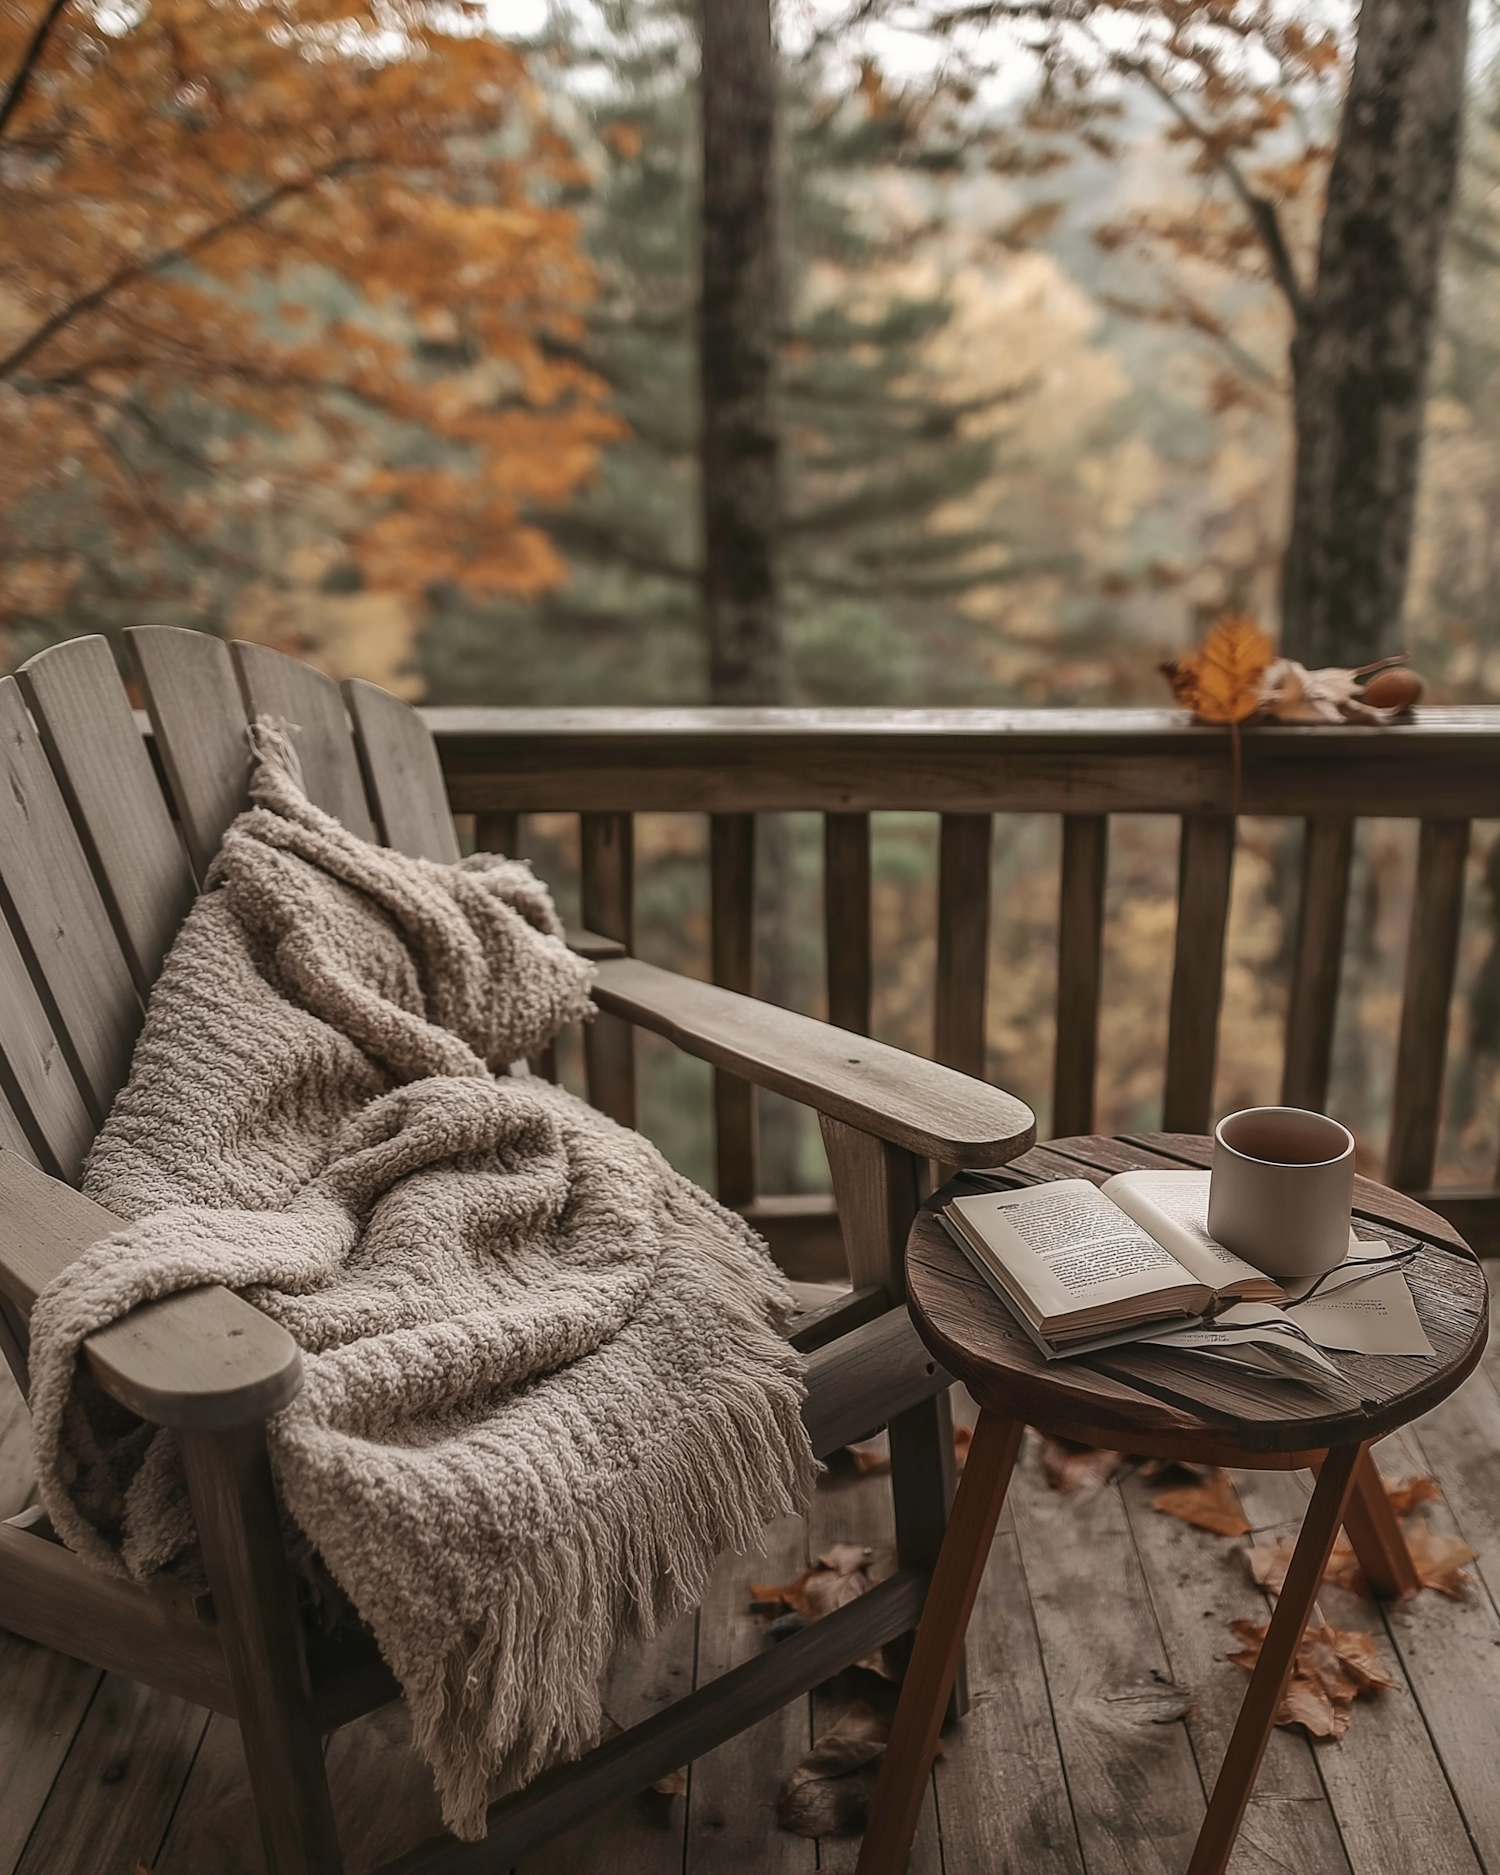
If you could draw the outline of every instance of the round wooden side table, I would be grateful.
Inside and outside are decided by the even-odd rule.
[[[1418,1586],[1404,1538],[1369,1454],[1369,1445],[1423,1413],[1457,1388],[1481,1358],[1488,1327],[1488,1285],[1470,1249],[1446,1221],[1401,1193],[1358,1179],[1353,1217],[1358,1234],[1417,1249],[1406,1274],[1435,1358],[1331,1354],[1360,1391],[1359,1407],[1334,1406],[1300,1385],[1271,1381],[1187,1354],[1133,1345],[1047,1363],[939,1223],[937,1210],[953,1195],[1083,1176],[1098,1184],[1117,1170],[1208,1166],[1212,1142],[1197,1135],[1152,1134],[1126,1138],[1083,1137],[1053,1141],[994,1174],[961,1174],[928,1200],[912,1229],[906,1251],[907,1300],[915,1326],[931,1353],[972,1392],[981,1410],[918,1630],[858,1862],[857,1875],[899,1875],[906,1869],[923,1793],[975,1599],[1025,1427],[1134,1454],[1256,1469],[1314,1468],[1318,1480],[1200,1832],[1187,1875],[1223,1875],[1309,1615],[1341,1523],[1377,1593],[1402,1594]]]

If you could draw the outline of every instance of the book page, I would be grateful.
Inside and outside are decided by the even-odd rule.
[[[1241,1284],[1260,1290],[1265,1296],[1281,1296],[1281,1286],[1211,1238],[1206,1226],[1210,1173],[1206,1170],[1160,1170],[1146,1169],[1114,1175],[1100,1189],[1118,1206],[1167,1247],[1186,1269],[1217,1291]]]
[[[950,1206],[1027,1294],[1045,1319],[1157,1292],[1197,1288],[1195,1280],[1161,1244],[1085,1180],[1061,1180],[1021,1191],[956,1198]]]
[[[1305,1331],[1296,1326],[1282,1309],[1262,1303],[1239,1303],[1217,1315],[1209,1325],[1175,1328],[1152,1336],[1148,1344],[1170,1350],[1180,1350],[1219,1360],[1275,1378],[1294,1379],[1349,1398],[1358,1398],[1345,1376],[1328,1360]]]

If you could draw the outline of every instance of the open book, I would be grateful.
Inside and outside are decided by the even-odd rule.
[[[1081,1179],[953,1199],[942,1214],[949,1232],[1048,1360],[1145,1338],[1257,1369],[1343,1387],[1342,1376],[1317,1347],[1317,1310],[1331,1313],[1340,1284],[1368,1285],[1384,1272],[1393,1275],[1410,1322],[1398,1326],[1415,1341],[1386,1341],[1392,1351],[1429,1352],[1398,1269],[1409,1253],[1350,1237],[1350,1261],[1326,1277],[1284,1287],[1211,1239],[1206,1228],[1208,1172],[1142,1170],[1115,1175],[1100,1187]],[[1358,1348],[1362,1338],[1335,1330],[1329,1345]],[[1297,1303],[1305,1294],[1309,1319],[1301,1323]]]

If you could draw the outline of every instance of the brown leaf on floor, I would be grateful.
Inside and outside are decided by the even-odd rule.
[[[1282,1726],[1302,1724],[1312,1736],[1339,1739],[1347,1733],[1354,1699],[1397,1686],[1380,1661],[1373,1638],[1363,1631],[1338,1629],[1322,1625],[1309,1625],[1296,1655],[1293,1672],[1274,1722]],[[1230,1623],[1230,1631],[1242,1645],[1226,1658],[1252,1672],[1259,1659],[1269,1625],[1241,1618]]]
[[[1168,1490],[1157,1494],[1152,1500],[1154,1509],[1216,1535],[1231,1537],[1247,1534],[1251,1526],[1242,1511],[1227,1472],[1217,1467],[1205,1483]]]
[[[888,1450],[873,1450],[856,1446],[845,1448],[858,1475],[883,1475],[891,1470],[891,1461]],[[962,1470],[972,1438],[972,1428],[960,1425],[954,1427],[953,1436],[956,1466],[958,1470]]]
[[[1385,1491],[1398,1517],[1405,1518],[1411,1515],[1419,1504],[1438,1500],[1441,1494],[1435,1482],[1430,1476],[1415,1476],[1398,1485],[1389,1479],[1383,1480]]]
[[[1314,1738],[1342,1738],[1348,1729],[1350,1710],[1361,1693],[1379,1693],[1397,1685],[1381,1664],[1372,1636],[1356,1628],[1322,1628],[1310,1625],[1301,1642],[1277,1715],[1277,1725],[1304,1725]],[[1265,1642],[1268,1622],[1230,1621],[1230,1633],[1242,1644],[1228,1658],[1251,1674]]]
[[[1442,1536],[1435,1533],[1425,1519],[1420,1519],[1407,1529],[1406,1538],[1416,1572],[1423,1587],[1433,1589],[1453,1599],[1461,1598],[1464,1586],[1472,1580],[1465,1571],[1465,1565],[1475,1560],[1478,1553],[1456,1536]]]
[[[1047,1481],[1053,1490],[1064,1494],[1083,1487],[1096,1488],[1108,1482],[1127,1463],[1127,1455],[1120,1452],[1077,1443],[1045,1434],[1042,1439],[1041,1462]]]
[[[1295,1550],[1296,1536],[1282,1535],[1267,1545],[1253,1545],[1243,1553],[1253,1579],[1258,1586],[1275,1596],[1280,1594]],[[1368,1599],[1374,1599],[1354,1551],[1347,1541],[1340,1539],[1335,1544],[1323,1576],[1324,1580]]]
[[[891,1574],[895,1563],[889,1552],[850,1543],[833,1545],[818,1558],[815,1565],[790,1582],[776,1585],[750,1584],[749,1593],[752,1605],[761,1612],[775,1612],[783,1607],[809,1620],[817,1619],[856,1599]]]
[[[890,1718],[876,1713],[865,1701],[854,1701],[829,1731],[816,1738],[812,1748],[791,1773],[778,1798],[777,1819],[783,1829],[809,1838],[857,1835],[864,1829],[878,1766],[890,1729]]]
[[[685,1795],[687,1790],[687,1774],[684,1769],[669,1774],[657,1780],[651,1785],[651,1789],[663,1796],[670,1797]]]

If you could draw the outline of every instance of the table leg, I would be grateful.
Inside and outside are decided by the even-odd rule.
[[[1344,1527],[1364,1574],[1374,1593],[1390,1599],[1416,1592],[1421,1586],[1401,1524],[1393,1509],[1368,1446],[1362,1449],[1355,1473],[1353,1489],[1344,1515]]]
[[[856,1875],[901,1875],[907,1866],[923,1795],[969,1621],[1024,1430],[1022,1424],[985,1409],[977,1423],[918,1627],[892,1731],[882,1762]]]
[[[1188,1869],[1188,1875],[1224,1875],[1292,1667],[1350,1496],[1363,1447],[1356,1445],[1331,1448],[1323,1462],[1288,1572],[1231,1738]]]

